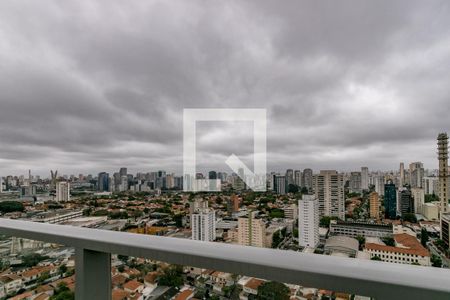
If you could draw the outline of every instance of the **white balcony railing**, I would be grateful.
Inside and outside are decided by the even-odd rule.
[[[231,273],[252,276],[282,282],[368,296],[378,299],[450,299],[450,271],[445,269],[395,264],[373,261],[301,253],[290,251],[277,250],[216,243],[201,242],[189,240],[74,227],[5,219],[0,219],[0,233],[8,235],[71,246],[76,248],[76,299],[90,300],[111,299],[111,270],[110,257],[111,253],[152,259],[169,263],[213,269]]]

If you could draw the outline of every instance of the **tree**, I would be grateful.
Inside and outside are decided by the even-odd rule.
[[[290,290],[285,284],[277,282],[266,282],[264,283],[258,287],[258,299],[265,300],[289,300],[290,298]]]
[[[395,241],[393,237],[384,237],[383,239],[382,237],[382,241],[388,246],[392,246],[393,248],[395,245]]]
[[[288,187],[288,193],[298,193],[299,191],[299,187],[297,185],[293,184],[289,184]]]
[[[37,280],[37,283],[40,284],[44,283],[46,280],[50,278],[50,273],[47,271],[43,273],[42,274]]]
[[[59,273],[62,275],[64,275],[67,271],[68,268],[67,267],[65,264],[62,264],[59,268]]]
[[[283,239],[283,238],[282,234],[280,230],[278,230],[273,234],[272,241],[272,248],[277,248]]]
[[[280,209],[274,209],[270,211],[270,217],[273,218],[284,218],[284,211]]]
[[[336,217],[325,216],[320,219],[320,226],[323,227],[329,227],[330,225],[330,221],[333,220],[338,220],[338,218]]]
[[[382,259],[378,256],[376,255],[372,257],[371,260],[378,261],[382,261]]]
[[[56,289],[53,296],[49,298],[51,299],[49,300],[73,300],[75,299],[75,295],[74,294],[67,286],[64,282],[61,282]]]
[[[429,235],[426,229],[427,228],[422,228],[421,233],[421,243],[425,248],[426,246],[426,245],[429,240]]]
[[[365,237],[363,236],[359,235],[355,238],[358,240],[359,244],[359,249],[362,250],[365,243]]]
[[[409,222],[412,223],[417,223],[417,219],[414,213],[405,213],[402,217],[403,221]]]
[[[441,257],[438,256],[433,254],[431,258],[431,262],[433,267],[436,267],[441,268],[442,266],[442,261]]]
[[[439,197],[437,195],[433,194],[426,194],[425,197],[425,203],[433,202],[435,201],[439,201]]]
[[[22,257],[23,265],[27,267],[32,267],[36,265],[40,262],[44,260],[48,259],[48,256],[43,256],[40,254],[36,253],[33,253],[25,255]]]
[[[0,202],[0,211],[1,213],[18,212],[23,212],[25,208],[24,209],[24,205],[20,202],[16,201],[2,201],[4,202]]]
[[[184,282],[182,275],[182,267],[177,265],[178,266],[172,266],[168,268],[165,269],[163,275],[160,276],[158,282],[159,285],[174,287],[178,287],[182,285]]]

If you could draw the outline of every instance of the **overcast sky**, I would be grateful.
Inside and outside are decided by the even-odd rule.
[[[182,169],[182,114],[184,108],[266,108],[268,118],[268,169],[305,168],[351,170],[366,166],[373,170],[396,170],[400,162],[424,161],[426,168],[436,168],[436,135],[450,129],[450,1],[444,1],[230,1],[74,1],[37,1],[3,0],[0,4],[0,174],[26,174],[30,167],[35,174],[48,175],[50,169],[58,169],[61,174],[96,173],[103,170],[111,172],[123,165],[133,172],[163,169],[180,173]],[[223,162],[231,153],[236,153],[245,161],[250,161],[253,142],[250,124],[204,123],[198,129],[199,168],[226,168]]]

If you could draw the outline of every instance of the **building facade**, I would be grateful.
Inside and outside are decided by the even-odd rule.
[[[345,219],[345,205],[344,186],[343,175],[334,170],[325,170],[314,176],[314,193],[317,198],[319,202],[319,216],[332,216],[337,217],[341,219]]]
[[[302,199],[298,201],[298,205],[299,211],[298,210],[299,220],[298,231],[299,245],[303,247],[310,247],[314,248],[318,245],[319,241],[319,202],[315,195],[303,195]]]

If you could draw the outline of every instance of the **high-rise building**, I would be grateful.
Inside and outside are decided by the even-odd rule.
[[[227,201],[227,211],[229,215],[231,215],[236,212],[238,212],[241,204],[242,199],[236,195],[234,193]]]
[[[370,218],[378,220],[380,217],[380,205],[379,194],[376,192],[372,192],[369,196],[370,215]]]
[[[345,209],[344,188],[344,184],[343,175],[334,170],[322,170],[319,174],[314,176],[314,182],[313,187],[315,196],[318,198],[319,204],[319,214],[322,218],[322,216],[334,216],[344,220],[345,216]]]
[[[440,236],[441,240],[443,240],[447,248],[449,248],[450,244],[449,236],[450,230],[450,214],[446,213],[447,214],[441,214],[441,220],[440,218],[441,228],[441,232]]]
[[[378,175],[374,177],[373,180],[375,187],[375,191],[380,195],[384,195],[384,187],[385,181],[384,176]]]
[[[361,189],[364,190],[369,190],[369,171],[368,167],[362,167],[361,170]]]
[[[385,218],[388,219],[395,219],[397,215],[397,193],[395,184],[391,181],[384,185],[384,196]]]
[[[403,189],[399,191],[399,212],[403,218],[405,214],[414,213],[414,204],[413,199],[411,193],[411,191],[407,189]]]
[[[361,186],[362,180],[362,176],[361,172],[351,172],[350,176],[349,187],[349,191],[353,193],[361,193],[362,191],[362,184]]]
[[[127,176],[128,172],[127,174],[127,168],[123,167],[119,170],[120,177],[125,176]]]
[[[403,187],[405,184],[405,176],[404,163],[402,162],[400,163],[399,178],[399,187]]]
[[[303,247],[310,247],[314,248],[318,245],[319,241],[319,202],[315,195],[303,195],[302,199],[298,201],[298,205],[299,209],[298,214],[299,217],[298,228],[299,245]]]
[[[448,199],[449,195],[448,188],[449,181],[448,170],[448,137],[447,133],[442,133],[438,135],[438,149],[439,171],[439,188],[440,210],[440,220],[441,230],[440,237],[445,243],[447,248],[450,248],[449,233],[450,219],[450,215],[448,205]]]
[[[284,213],[284,217],[287,219],[297,220],[298,218],[298,208],[296,204],[291,204],[289,205],[284,207],[283,209]]]
[[[201,199],[197,198],[192,202],[190,202],[190,207],[189,205],[191,215],[195,213],[196,211],[208,208],[208,201]]]
[[[100,192],[108,192],[110,189],[110,185],[109,174],[105,172],[102,172],[98,174],[97,191]]]
[[[286,177],[282,175],[273,175],[274,186],[274,190],[277,194],[282,195],[286,194],[287,190],[286,181]]]
[[[265,224],[263,220],[255,217],[255,212],[250,212],[248,217],[244,217],[238,218],[238,244],[241,245],[259,247],[266,247],[266,228]]]
[[[244,179],[245,177],[245,173],[243,168],[239,168],[238,170],[238,174],[233,174],[233,188],[238,191],[246,190],[245,189],[246,187]]]
[[[438,135],[438,148],[439,170],[439,197],[441,204],[441,213],[445,213],[449,212],[448,205],[449,194],[448,191],[448,136],[445,132]]]
[[[423,179],[423,183],[422,185],[424,189],[424,193],[432,195],[432,194],[439,195],[439,177],[424,177]]]
[[[294,173],[292,169],[287,169],[286,172],[286,186],[289,186],[289,184],[294,184]]]
[[[216,238],[216,225],[215,210],[208,208],[200,208],[195,211],[191,216],[191,220],[192,238],[193,240],[206,241],[214,241]]]
[[[422,206],[424,205],[425,201],[425,196],[424,189],[422,188],[412,188],[411,191],[411,193],[413,200],[414,213],[422,213]]]
[[[312,169],[306,168],[308,169],[304,169],[303,174],[303,187],[304,187],[309,191],[307,192],[312,192],[313,190],[313,173]]]
[[[415,162],[410,164],[410,173],[409,171],[410,177],[410,184],[411,188],[413,188],[422,187],[422,180],[424,176],[424,172],[423,163],[419,162]]]
[[[57,182],[56,187],[56,201],[61,202],[70,201],[70,183],[61,181],[62,182]]]
[[[295,170],[294,173],[294,184],[298,186],[298,187],[302,187],[303,186],[302,181],[302,172],[299,170]]]

